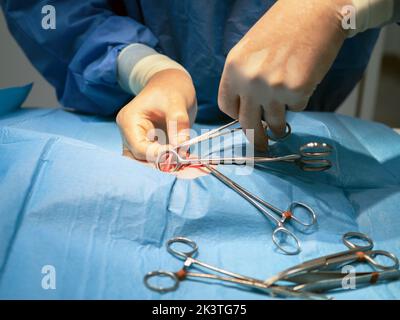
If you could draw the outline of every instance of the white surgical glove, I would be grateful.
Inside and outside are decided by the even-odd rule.
[[[286,106],[293,111],[302,111],[306,106],[309,99],[332,65],[344,41],[349,35],[349,30],[343,29],[344,6],[353,5],[352,0],[279,0],[271,8],[248,32],[229,53],[226,62],[220,84],[218,101],[220,109],[234,119],[238,119],[244,129],[254,129],[255,149],[265,151],[267,147],[267,138],[261,120],[265,119],[272,132],[277,136],[283,136],[286,122],[285,117]]]
[[[167,147],[169,147],[152,138],[152,136],[157,128],[165,133],[166,143],[174,147],[189,139],[189,130],[194,121],[197,110],[196,94],[192,79],[188,72],[180,65],[166,56],[159,54],[152,49],[140,44],[135,44],[128,47],[121,52],[118,59],[118,69],[120,86],[127,91],[137,96],[119,111],[116,120],[123,137],[123,155],[137,159],[152,162],[156,159],[158,154]]]

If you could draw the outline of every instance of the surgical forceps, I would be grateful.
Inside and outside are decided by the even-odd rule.
[[[197,165],[211,164],[215,165],[222,164],[236,164],[240,165],[247,164],[268,163],[275,162],[292,162],[299,166],[304,171],[325,171],[331,167],[331,162],[323,157],[329,156],[332,151],[332,147],[326,143],[310,142],[300,147],[298,154],[293,154],[275,157],[243,157],[201,158],[184,158],[176,151],[171,149],[161,152],[158,156],[156,163],[157,169],[161,171],[177,171],[185,165]]]
[[[293,289],[295,290],[316,290],[327,290],[341,286],[342,273],[329,271],[335,268],[355,262],[365,262],[372,266],[375,270],[382,270],[385,272],[379,273],[375,272],[369,273],[359,273],[358,276],[362,282],[374,280],[377,280],[379,276],[383,280],[399,276],[399,260],[394,254],[383,250],[372,250],[374,245],[372,239],[365,234],[356,232],[348,232],[341,237],[343,242],[349,249],[345,251],[328,255],[307,261],[281,272],[265,281],[265,284],[270,285],[274,284],[279,281],[286,281],[298,283],[302,283]],[[380,256],[385,257],[393,262],[391,265],[380,264],[375,259]],[[311,278],[319,278],[323,280],[307,283]],[[350,239],[356,239],[364,244],[357,244]]]
[[[321,271],[319,272],[310,272],[307,274],[291,277],[289,281],[298,284],[293,286],[289,286],[292,290],[296,291],[319,292],[324,292],[340,288],[343,288],[343,278],[348,274],[337,271]],[[353,274],[356,286],[359,287],[363,285],[372,285],[377,283],[400,279],[400,270],[396,269],[391,269],[378,272],[357,272]]]
[[[237,128],[233,128],[227,131],[223,131],[238,123],[238,120],[235,120],[218,128],[216,128],[196,137],[189,140],[179,145],[176,149],[183,148],[189,148],[193,145],[199,143],[203,141],[212,139],[221,136],[234,133],[243,129],[241,127]],[[272,135],[268,135],[268,138],[273,141],[282,141],[288,137],[291,133],[291,126],[286,122],[285,134],[280,137],[275,137]]]
[[[159,154],[155,162],[158,170],[172,172],[177,171],[185,165],[202,164],[206,163],[211,164],[250,164],[259,163],[282,162],[291,162],[296,164],[304,171],[323,171],[329,169],[332,165],[330,161],[324,157],[330,156],[332,148],[328,143],[310,142],[300,147],[298,154],[293,154],[277,157],[236,157],[214,158],[183,158],[177,151],[181,149],[186,150],[188,155],[190,147],[198,143],[241,130],[241,128],[234,128],[224,132],[224,130],[238,123],[238,119],[205,133],[197,137],[191,139],[179,145],[173,149],[164,151]],[[281,141],[287,138],[291,133],[291,126],[286,122],[286,131],[284,136],[277,138],[269,135],[269,139],[275,141]]]
[[[301,250],[299,239],[289,230],[284,225],[286,221],[292,220],[305,227],[312,227],[316,222],[316,215],[313,209],[303,203],[295,201],[290,204],[288,209],[285,211],[279,209],[255,195],[250,192],[232,180],[210,165],[208,164],[203,164],[211,173],[215,177],[232,189],[260,211],[265,217],[276,224],[276,227],[272,234],[273,241],[277,247],[285,253],[291,255],[298,254]],[[279,234],[287,235],[288,237],[293,239],[295,244],[295,250],[289,250],[280,244],[278,237]],[[300,207],[304,209],[309,217],[311,218],[309,223],[303,221],[296,217],[294,210]],[[277,217],[278,214],[280,218]]]
[[[176,237],[169,240],[166,245],[168,252],[176,257],[184,260],[184,265],[182,269],[177,272],[159,271],[155,271],[147,273],[144,278],[144,283],[146,287],[154,291],[163,293],[177,290],[180,282],[188,278],[196,278],[211,279],[236,284],[257,290],[274,296],[276,295],[288,297],[293,297],[309,299],[328,299],[328,297],[322,295],[305,292],[293,291],[292,289],[280,286],[266,286],[264,282],[250,277],[245,276],[215,267],[198,260],[194,258],[198,251],[198,245],[193,241],[184,237]],[[157,278],[160,277],[168,278],[172,281],[172,285],[163,287],[154,285],[150,282],[152,278]],[[218,274],[206,273],[200,273],[188,272],[189,268],[196,265],[201,268],[210,270],[215,272]],[[179,251],[173,248],[173,245],[179,243],[185,245],[191,248],[187,251]]]

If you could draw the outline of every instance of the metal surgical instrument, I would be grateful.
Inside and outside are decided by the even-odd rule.
[[[234,133],[243,129],[241,127],[232,129],[225,131],[224,130],[238,123],[238,120],[235,120],[218,128],[216,128],[196,137],[189,140],[179,145],[176,149],[184,148],[188,149],[191,146],[200,142],[211,139],[221,136]],[[271,135],[268,135],[268,138],[273,141],[281,141],[287,138],[291,133],[291,127],[287,122],[284,136],[279,137],[275,137]]]
[[[223,157],[219,158],[215,157],[209,158],[184,158],[175,150],[166,150],[160,153],[157,159],[156,164],[157,168],[162,171],[177,171],[184,166],[197,164],[201,165],[206,164],[212,164],[216,165],[221,164],[239,164],[237,165],[249,164],[279,162],[292,162],[299,166],[303,171],[323,171],[329,169],[331,166],[331,162],[323,157],[329,156],[332,151],[332,147],[325,143],[311,142],[300,147],[298,154],[293,154],[275,157]]]
[[[146,287],[154,291],[165,293],[166,292],[175,291],[179,286],[180,281],[182,281],[188,278],[199,278],[217,280],[224,282],[232,283],[267,293],[275,296],[276,295],[288,297],[293,297],[309,299],[328,299],[328,297],[322,295],[305,292],[295,291],[289,288],[278,286],[266,286],[264,282],[256,279],[235,273],[212,266],[196,259],[194,257],[198,251],[198,247],[196,243],[188,238],[180,237],[176,237],[169,240],[166,245],[168,252],[176,257],[184,260],[184,265],[182,269],[177,272],[159,271],[155,271],[147,273],[144,278],[144,283]],[[158,286],[151,283],[153,278],[169,278],[172,282],[171,286]],[[218,274],[206,273],[196,273],[188,271],[190,267],[196,267],[210,270],[215,272]],[[190,247],[189,251],[179,251],[173,248],[173,245],[178,243]]]
[[[316,272],[310,272],[306,274],[291,277],[289,281],[298,284],[289,287],[296,291],[319,292],[324,292],[340,288],[343,288],[343,278],[349,275],[349,274],[338,271],[320,271]],[[359,287],[366,285],[372,285],[381,282],[391,281],[400,279],[400,270],[396,269],[391,269],[378,272],[357,272],[353,274],[355,284]]]
[[[316,215],[313,209],[301,202],[292,202],[287,210],[285,211],[279,209],[253,194],[223,174],[209,164],[203,164],[211,173],[215,177],[232,189],[260,211],[265,217],[276,224],[276,227],[272,234],[272,239],[276,246],[285,253],[291,255],[298,254],[301,250],[300,242],[294,234],[284,226],[285,222],[292,220],[305,227],[312,227],[316,222]],[[282,246],[278,238],[278,234],[283,234],[294,240],[295,246],[295,250],[289,250]],[[301,220],[293,213],[296,208],[303,208],[307,213],[310,218],[310,222],[305,222]]]
[[[399,260],[394,254],[383,250],[372,250],[374,245],[372,239],[365,234],[356,232],[348,232],[342,236],[343,243],[350,249],[345,251],[328,255],[307,261],[281,272],[265,281],[266,284],[271,285],[279,281],[293,281],[291,280],[314,272],[317,273],[321,271],[328,271],[340,266],[354,262],[366,262],[374,268],[378,270],[391,271],[399,269]],[[378,263],[376,258],[380,256],[385,257],[391,261],[392,265],[387,265]],[[364,244],[357,244],[350,239],[355,239]]]

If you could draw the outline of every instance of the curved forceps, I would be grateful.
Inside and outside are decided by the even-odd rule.
[[[259,290],[272,295],[289,296],[304,298],[308,299],[313,298],[326,299],[326,296],[304,292],[293,291],[292,289],[279,286],[275,286],[267,287],[264,282],[250,277],[245,276],[215,267],[200,261],[194,258],[198,251],[198,246],[193,240],[183,237],[176,237],[169,240],[166,245],[168,252],[174,256],[185,261],[182,269],[177,272],[161,271],[154,271],[147,273],[144,277],[144,285],[151,290],[163,293],[177,290],[180,282],[188,278],[201,278],[217,280],[237,284]],[[171,286],[157,286],[152,284],[150,280],[158,277],[166,277],[173,281]],[[197,273],[189,272],[188,269],[196,265],[215,272],[222,275],[207,273]],[[184,244],[191,249],[188,251],[179,251],[173,248],[172,246],[177,243]]]
[[[373,241],[368,235],[357,232],[348,232],[342,236],[343,243],[349,248],[348,250],[328,255],[307,261],[281,272],[265,281],[266,284],[271,285],[276,282],[282,280],[286,280],[290,281],[290,278],[299,276],[314,271],[318,271],[331,270],[344,264],[348,264],[357,261],[367,263],[376,269],[381,270],[390,270],[399,269],[399,260],[394,254],[383,250],[372,250],[374,245]],[[381,256],[388,258],[392,263],[391,265],[387,265],[378,263],[375,258]],[[363,242],[363,244],[357,244],[350,239],[356,239]]]
[[[156,162],[157,169],[161,171],[167,171],[163,168],[167,167],[169,172],[173,172],[177,171],[185,165],[200,165],[211,164],[215,165],[222,164],[237,164],[241,165],[250,163],[255,164],[259,163],[282,162],[292,162],[299,166],[304,171],[324,171],[328,169],[332,166],[330,161],[324,158],[325,157],[329,156],[332,151],[332,147],[325,143],[312,142],[301,146],[298,154],[292,154],[284,156],[274,157],[247,157],[197,158],[183,158],[177,151],[172,149],[161,152],[158,156]]]
[[[286,211],[281,210],[270,204],[259,197],[253,194],[229,178],[213,167],[207,164],[203,164],[211,173],[214,176],[226,185],[235,191],[246,200],[260,211],[268,219],[277,225],[272,234],[272,239],[275,244],[280,250],[289,255],[293,255],[298,254],[301,250],[301,248],[299,240],[296,235],[284,226],[285,222],[292,220],[305,227],[312,227],[316,222],[316,215],[313,209],[301,202],[292,202]],[[294,240],[295,246],[295,250],[289,250],[281,245],[278,239],[279,234],[285,235]],[[295,216],[294,210],[301,207],[306,210],[307,213],[310,218],[310,222],[305,222]],[[279,219],[276,215],[280,215]]]

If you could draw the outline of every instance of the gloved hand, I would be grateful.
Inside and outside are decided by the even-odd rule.
[[[218,101],[220,109],[231,117],[239,120],[243,129],[254,129],[255,148],[265,152],[268,141],[261,121],[263,117],[275,136],[282,136],[285,131],[285,104],[291,111],[300,111],[305,108],[309,99],[330,68],[348,34],[342,27],[342,18],[341,11],[343,6],[351,4],[351,0],[279,0],[248,32],[228,54],[220,85]]]
[[[197,106],[195,90],[190,76],[185,71],[174,69],[167,69],[154,74],[140,93],[131,101],[119,111],[116,120],[122,134],[124,146],[123,154],[138,159],[153,162],[161,150],[169,146],[163,145],[158,141],[152,139],[152,130],[159,129],[166,133],[169,145],[175,146],[189,139],[189,130],[194,121],[197,110]]]

